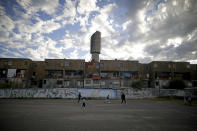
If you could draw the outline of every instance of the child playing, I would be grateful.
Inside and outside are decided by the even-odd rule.
[[[86,105],[85,101],[85,98],[83,98],[82,102],[82,106],[84,109]]]

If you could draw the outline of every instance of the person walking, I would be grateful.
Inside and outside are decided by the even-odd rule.
[[[109,94],[108,94],[106,98],[106,103],[110,103]]]
[[[123,92],[121,95],[121,101],[122,99],[121,104],[124,102],[126,105],[126,101],[125,94]]]
[[[192,96],[190,94],[187,99],[189,106],[192,106]]]
[[[78,98],[78,104],[80,101],[81,97],[81,93],[79,91]]]

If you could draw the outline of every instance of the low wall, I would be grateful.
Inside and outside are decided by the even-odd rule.
[[[126,96],[126,98],[140,98],[155,97],[154,93],[154,89],[149,89],[135,90],[131,88],[119,89],[100,89],[82,88],[26,88],[24,89],[0,89],[0,98],[77,98],[80,91],[82,97],[103,98],[106,98],[108,94],[109,95],[111,99],[115,99],[120,98],[122,92],[124,92]]]
[[[158,90],[157,90],[154,88],[144,88],[140,90],[135,89],[131,88],[126,88],[118,90],[117,89],[117,94],[119,95],[116,95],[120,98],[122,92],[124,92],[127,98],[135,98],[133,99],[138,98],[150,98],[157,97],[158,95]]]
[[[160,89],[159,94],[159,96],[163,97],[170,96],[174,96],[183,97],[185,95],[185,91],[183,90],[169,89]]]
[[[139,90],[138,90],[131,88],[111,89],[101,89],[83,88],[25,88],[21,89],[0,89],[0,98],[77,98],[80,91],[82,97],[101,98],[106,98],[108,94],[109,95],[111,99],[120,99],[121,93],[124,92],[126,96],[126,98],[152,98],[160,96],[166,97],[164,96],[184,96],[184,94],[185,94],[183,90],[167,89],[160,89],[160,90],[153,88],[146,88]]]
[[[112,89],[97,89],[79,88],[41,88],[31,88],[27,89],[0,89],[0,98],[77,98],[80,91],[83,98],[84,97],[89,97],[102,98],[106,98],[106,97],[109,93],[110,98],[117,98],[117,91]]]

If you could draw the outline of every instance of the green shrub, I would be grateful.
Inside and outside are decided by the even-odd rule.
[[[0,88],[9,88],[10,86],[10,84],[5,82],[0,82]]]
[[[23,83],[21,82],[20,82],[11,81],[7,83],[5,82],[0,82],[0,88],[22,88],[23,87]]]
[[[169,83],[169,84],[168,88],[171,89],[182,89],[186,88],[186,86],[183,80],[175,79],[177,80],[171,80]]]
[[[134,81],[131,86],[133,88],[141,90],[143,87],[142,83],[140,82],[142,81]]]

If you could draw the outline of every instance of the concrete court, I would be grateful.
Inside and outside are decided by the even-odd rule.
[[[0,99],[0,131],[7,131],[11,130],[16,131],[197,131],[197,106],[193,107],[165,102],[161,102],[148,100],[128,100],[126,104],[120,104],[120,100],[115,100],[111,101],[111,104],[106,104],[104,100],[90,100],[86,101],[88,106],[84,109],[81,108],[81,102],[79,105],[76,100],[56,99]]]

